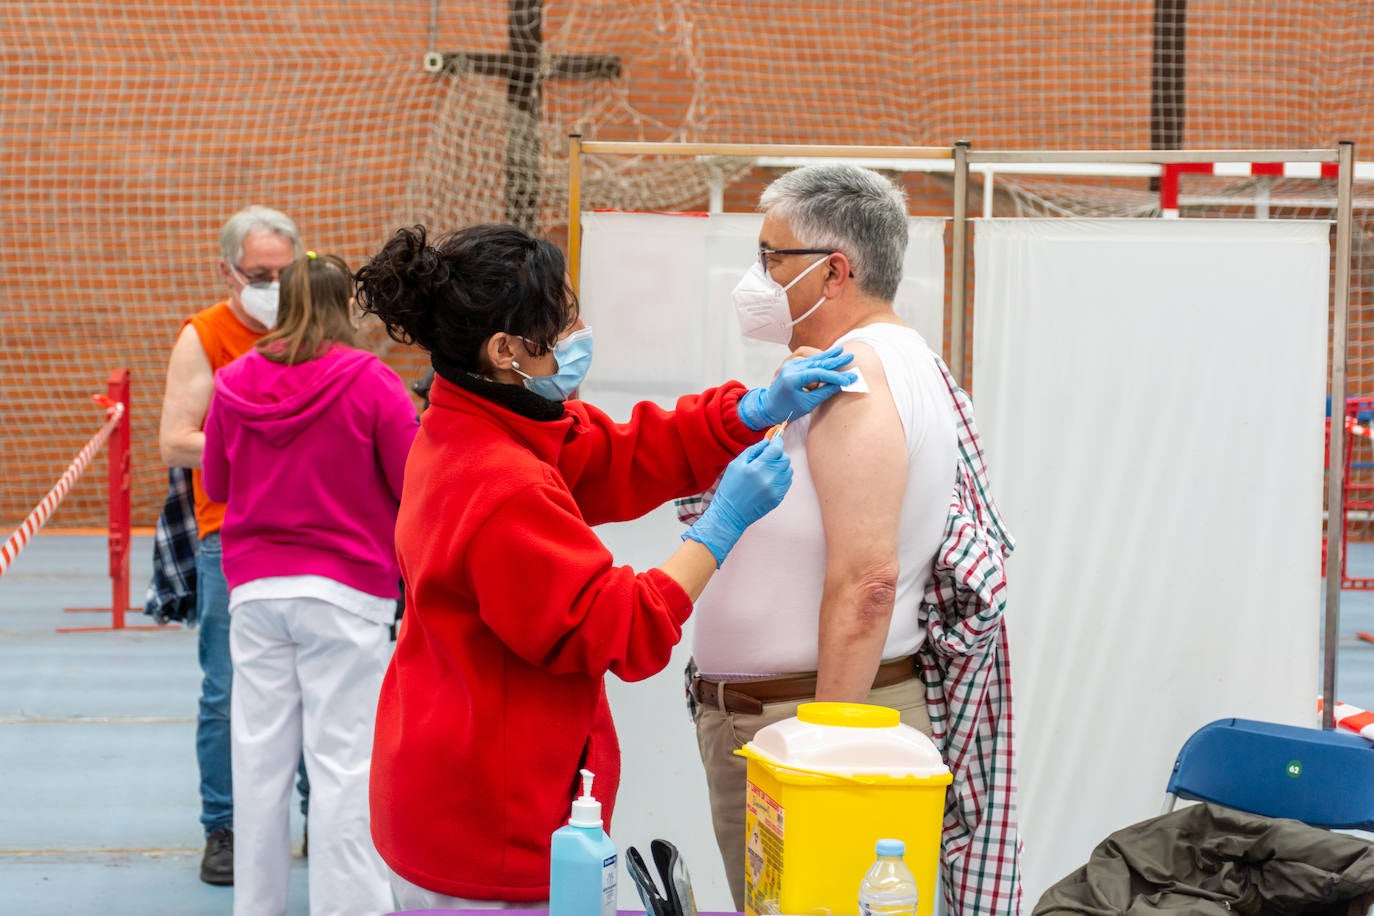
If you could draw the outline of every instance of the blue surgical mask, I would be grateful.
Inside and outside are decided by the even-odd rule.
[[[558,366],[556,372],[549,376],[532,376],[520,370],[516,364],[513,369],[524,378],[524,387],[552,401],[564,401],[573,395],[585,378],[590,365],[593,351],[592,328],[583,327],[557,342],[552,351]]]

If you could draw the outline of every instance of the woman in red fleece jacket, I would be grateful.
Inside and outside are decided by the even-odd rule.
[[[215,393],[204,425],[203,482],[208,495],[227,504],[222,533],[225,576],[229,587],[230,645],[234,676],[231,703],[231,740],[237,850],[234,858],[235,914],[285,914],[290,861],[288,802],[290,784],[302,747],[312,788],[310,888],[311,912],[372,915],[391,908],[390,878],[369,837],[366,792],[376,698],[388,658],[399,580],[393,540],[405,459],[417,427],[414,407],[400,378],[371,353],[354,347],[352,276],[342,259],[309,253],[283,271],[278,324],[255,347],[214,375]]]
[[[642,403],[622,425],[581,400],[570,400],[591,359],[591,342],[557,247],[509,226],[474,226],[430,244],[422,227],[400,230],[358,275],[360,305],[381,318],[394,338],[429,350],[436,376],[408,464],[395,537],[408,609],[382,686],[371,772],[372,831],[401,907],[469,906],[478,901],[536,905],[548,898],[550,836],[567,818],[582,766],[592,771],[608,825],[619,780],[619,751],[603,685],[606,671],[630,681],[646,678],[666,665],[694,601],[745,527],[780,502],[792,473],[779,445],[760,441],[764,428],[812,409],[854,378],[835,369],[850,358],[835,352],[789,361],[769,388],[748,391],[736,381],[679,400],[673,412]],[[590,526],[636,518],[669,499],[700,492],[726,469],[712,506],[663,565],[642,573],[618,565]]]

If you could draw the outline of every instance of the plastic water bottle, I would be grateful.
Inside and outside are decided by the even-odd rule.
[[[859,889],[859,909],[861,916],[914,916],[918,901],[918,889],[914,876],[904,862],[905,843],[898,839],[880,839],[876,845],[877,859],[864,876]]]

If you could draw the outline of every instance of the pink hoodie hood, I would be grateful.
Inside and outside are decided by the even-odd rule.
[[[227,422],[248,427],[260,433],[268,444],[278,447],[289,447],[302,431],[316,423],[337,400],[348,396],[350,387],[377,360],[370,352],[334,344],[324,356],[287,367],[253,352],[215,375],[215,407],[233,418]]]

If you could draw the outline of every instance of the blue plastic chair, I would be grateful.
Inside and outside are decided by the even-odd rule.
[[[1164,813],[1171,811],[1177,798],[1211,802],[1257,815],[1295,819],[1316,827],[1374,831],[1374,743],[1354,733],[1307,728],[1233,718],[1211,722],[1194,732],[1179,751],[1166,791]]]

